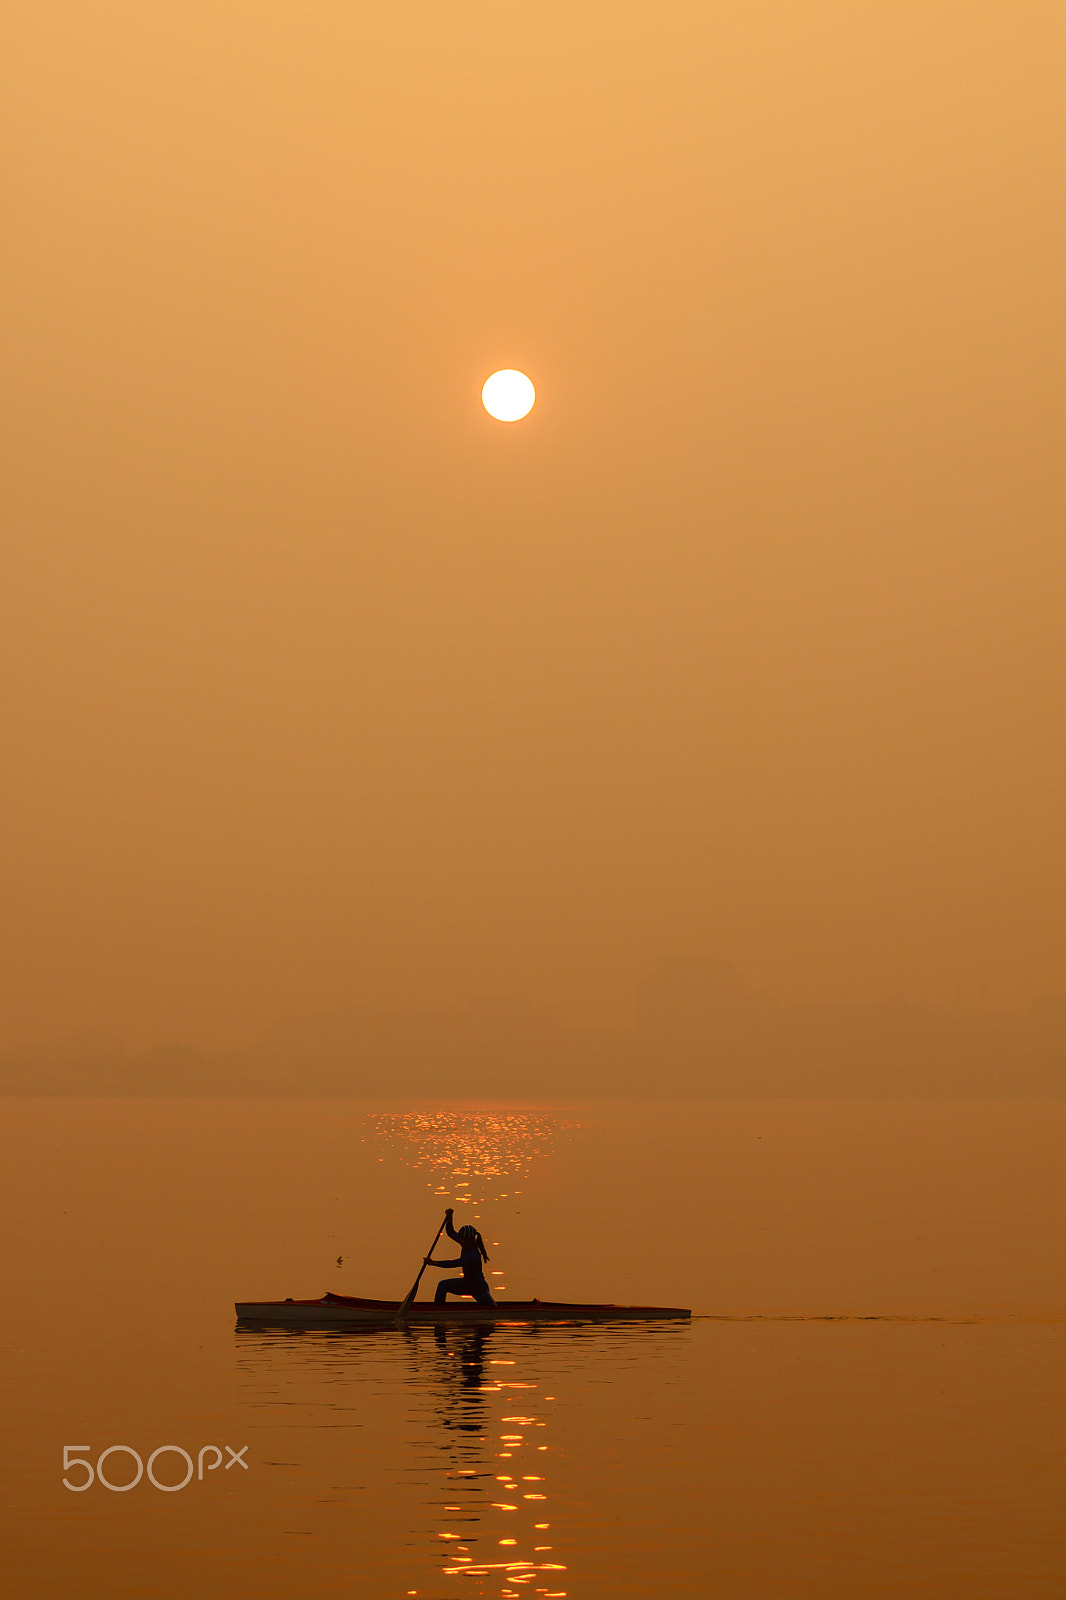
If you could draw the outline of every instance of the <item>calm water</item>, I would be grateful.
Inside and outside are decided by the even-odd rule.
[[[1066,1591],[1065,1106],[1048,1103],[727,1103],[551,1108],[387,1107],[344,1101],[1,1101],[5,1219],[5,1568],[16,1596],[500,1596],[715,1595],[719,1597],[1060,1595]],[[499,1294],[692,1305],[693,1324],[282,1334],[235,1329],[233,1299],[314,1295],[326,1288],[398,1298],[409,1286],[447,1203],[480,1220]],[[64,1489],[63,1446],[83,1446],[109,1479],[120,1486],[162,1444],[204,1455],[203,1477],[170,1494],[142,1479],[127,1492]],[[153,1466],[160,1483],[181,1481],[185,1459],[171,1450]]]

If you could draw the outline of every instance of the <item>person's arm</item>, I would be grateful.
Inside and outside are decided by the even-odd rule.
[[[460,1267],[462,1263],[461,1259],[450,1261],[436,1261],[427,1256],[424,1260],[424,1264],[430,1266],[438,1268],[451,1268]]]
[[[445,1219],[445,1228],[448,1235],[454,1242],[459,1242],[459,1238],[458,1234],[454,1228],[453,1219],[454,1213],[453,1208],[446,1208]]]

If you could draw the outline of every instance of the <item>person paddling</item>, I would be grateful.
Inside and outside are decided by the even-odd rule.
[[[425,1257],[423,1264],[438,1268],[462,1268],[463,1278],[441,1280],[437,1286],[434,1302],[439,1305],[445,1304],[448,1294],[472,1296],[478,1305],[495,1306],[482,1266],[489,1258],[480,1232],[469,1223],[456,1231],[453,1222],[453,1208],[447,1208],[445,1228],[449,1237],[460,1245],[461,1253],[459,1259],[443,1261]]]

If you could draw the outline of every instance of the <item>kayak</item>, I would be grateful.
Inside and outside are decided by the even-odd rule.
[[[480,1306],[471,1301],[457,1301],[441,1305],[430,1302],[413,1302],[404,1313],[404,1321],[437,1324],[525,1323],[535,1321],[582,1322],[690,1319],[690,1309],[629,1305],[605,1305],[534,1301],[502,1301],[493,1306]],[[349,1297],[328,1292],[318,1299],[235,1303],[238,1321],[291,1326],[339,1326],[376,1323],[393,1323],[399,1318],[402,1302]]]

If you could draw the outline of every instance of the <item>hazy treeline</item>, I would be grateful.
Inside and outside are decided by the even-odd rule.
[[[489,1001],[448,1008],[363,1009],[285,1021],[241,1049],[223,1053],[177,1046],[132,1053],[97,1041],[0,1063],[0,1092],[8,1094],[143,1095],[381,1095],[539,1099],[607,1095],[993,1095],[1066,1093],[1066,999],[1048,996],[1021,1015],[967,1012],[898,1000],[847,1004],[789,1004],[747,991],[726,969],[666,971],[649,987],[632,1021],[611,1031],[566,1027],[544,1009],[516,1002]]]

